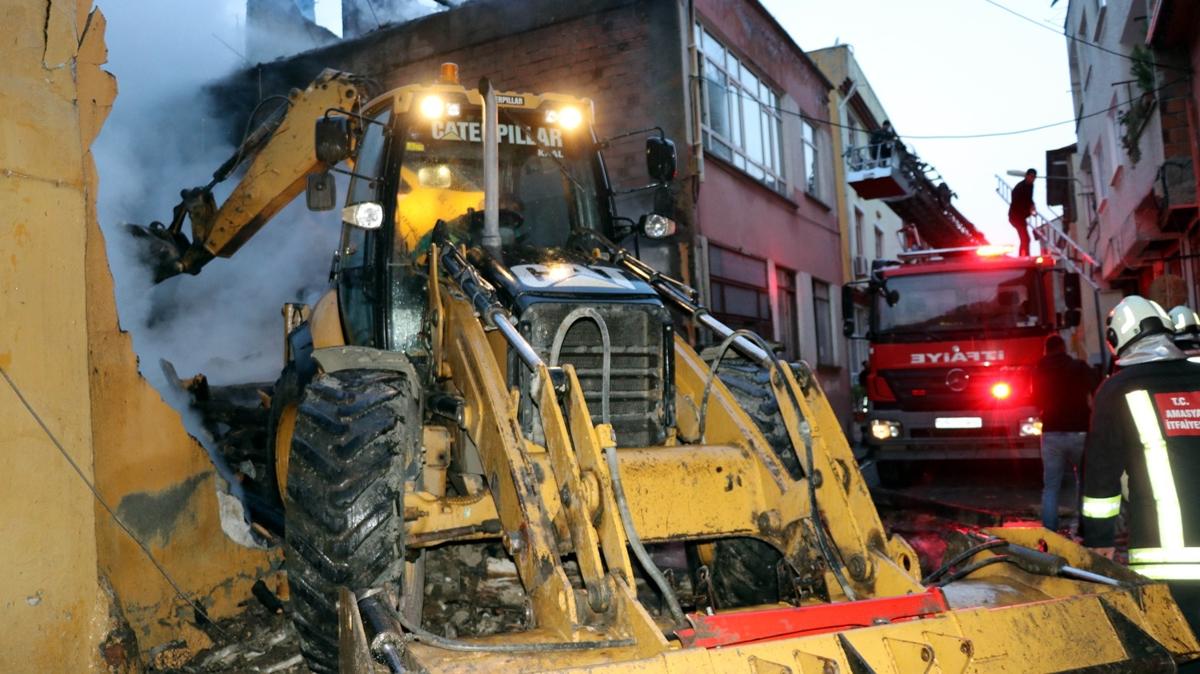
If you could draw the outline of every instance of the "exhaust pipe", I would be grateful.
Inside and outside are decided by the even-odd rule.
[[[482,248],[498,260],[501,252],[501,239],[499,229],[499,168],[498,145],[498,108],[494,89],[488,77],[480,79],[479,90],[483,98],[483,140],[484,224],[482,235]]]

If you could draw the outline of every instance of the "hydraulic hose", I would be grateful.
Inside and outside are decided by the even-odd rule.
[[[677,598],[668,581],[650,557],[636,531],[621,481],[615,447],[607,447],[605,451],[606,459],[612,479],[613,489],[623,527],[631,549],[643,569],[662,594],[677,627],[686,625],[687,621]],[[600,313],[590,307],[581,307],[572,311],[564,318],[557,331],[553,341],[551,356],[551,366],[557,366],[565,338],[571,327],[579,320],[589,319],[595,322],[601,335],[602,347],[602,386],[601,417],[605,424],[611,423],[609,405],[611,370],[611,340],[607,325]]]
[[[629,544],[639,562],[663,595],[676,626],[681,627],[688,624],[679,602],[667,580],[651,559],[635,529],[621,480],[615,446],[605,447],[606,459],[612,479],[614,495]]]
[[[939,581],[934,586],[941,587],[966,577],[971,574],[980,569],[990,565],[1012,561],[1008,555],[997,555],[985,558],[964,567],[947,575]]]
[[[935,582],[953,568],[982,551],[995,548],[1007,546],[1008,542],[999,538],[994,538],[975,545],[965,550],[944,563],[940,567],[929,574],[922,580],[922,584],[927,585]]]
[[[572,326],[581,319],[587,318],[595,322],[601,335],[602,345],[602,384],[601,417],[605,424],[610,423],[610,390],[611,368],[611,340],[607,325],[603,318],[593,307],[579,307],[568,313],[561,323],[553,339],[550,363],[551,367],[558,366],[558,362],[566,336]]]
[[[710,368],[705,384],[700,407],[698,423],[701,442],[705,441],[707,409],[713,382],[715,381],[718,369],[728,351],[739,337],[755,340],[761,340],[760,336],[750,331],[742,329],[734,331],[719,344],[717,356]],[[767,346],[763,344],[760,348]]]

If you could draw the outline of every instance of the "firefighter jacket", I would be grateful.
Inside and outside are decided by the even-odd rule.
[[[1116,519],[1121,509],[1123,472],[1128,474],[1130,567],[1147,577],[1167,579],[1200,578],[1200,364],[1182,360],[1162,360],[1129,366],[1106,381],[1097,392],[1084,459],[1085,487],[1082,507],[1084,542],[1089,547],[1113,547]]]

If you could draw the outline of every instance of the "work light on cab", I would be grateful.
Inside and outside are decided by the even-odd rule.
[[[548,124],[556,124],[566,130],[572,130],[578,127],[582,121],[582,113],[578,108],[569,106],[554,110],[554,109],[546,111],[545,119]]]
[[[676,224],[674,220],[665,216],[658,214],[648,214],[642,218],[642,228],[643,232],[648,238],[657,239],[661,239],[674,234],[676,230]]]
[[[442,98],[436,95],[428,95],[421,100],[419,107],[422,116],[429,119],[437,119],[442,117],[445,111],[445,103]]]
[[[380,204],[372,202],[366,202],[344,207],[342,214],[343,222],[362,229],[371,230],[380,228],[383,223],[383,210]]]

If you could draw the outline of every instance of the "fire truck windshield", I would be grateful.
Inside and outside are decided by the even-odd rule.
[[[990,337],[1016,336],[1037,332],[1042,323],[1037,271],[1021,269],[993,269],[989,270],[934,273],[892,276],[886,280],[886,293],[876,297],[872,319],[872,337],[878,341],[930,341],[976,335]]]

